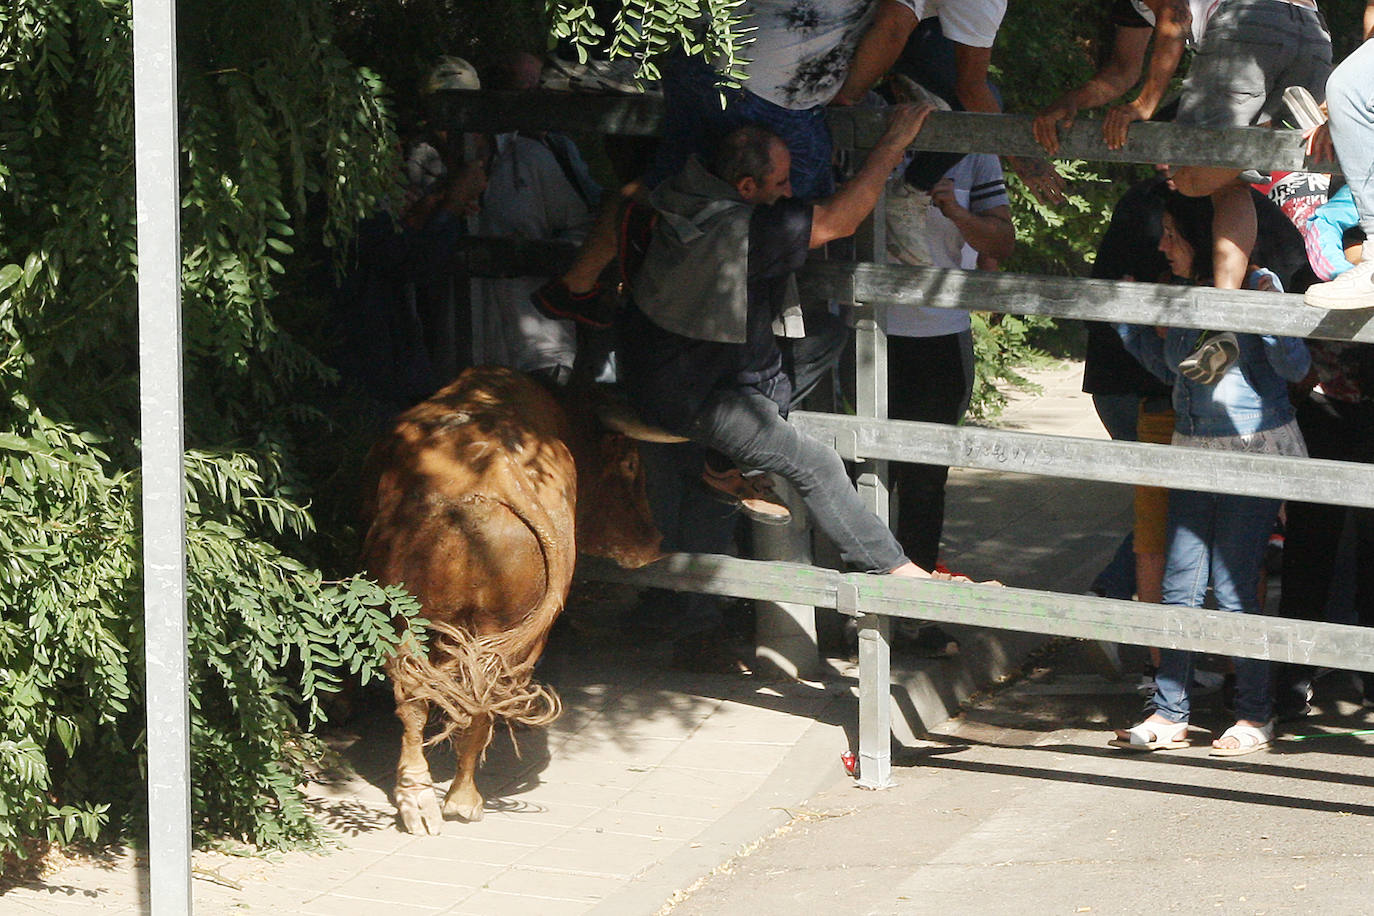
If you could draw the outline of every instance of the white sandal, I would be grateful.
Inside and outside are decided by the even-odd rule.
[[[1272,719],[1259,728],[1238,723],[1227,729],[1217,740],[1219,741],[1228,737],[1234,738],[1239,746],[1232,748],[1224,748],[1213,746],[1210,751],[1210,756],[1227,757],[1241,756],[1267,749],[1272,743],[1274,731],[1274,722]]]
[[[1183,749],[1189,747],[1191,743],[1187,740],[1188,722],[1170,723],[1143,721],[1126,730],[1129,739],[1115,738],[1109,740],[1109,745],[1128,750],[1141,752]]]

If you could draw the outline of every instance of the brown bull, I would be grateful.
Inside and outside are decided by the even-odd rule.
[[[403,733],[395,801],[406,831],[440,833],[443,814],[471,821],[483,817],[483,800],[472,778],[498,719],[540,726],[559,715],[557,696],[531,680],[532,671],[569,590],[577,548],[633,568],[656,560],[661,538],[649,515],[637,448],[623,435],[602,430],[585,406],[566,407],[526,376],[499,367],[477,367],[401,417],[394,431],[371,451],[365,476],[363,566],[383,584],[402,584],[418,598],[431,625],[428,658],[401,651],[388,664]],[[424,751],[424,730],[433,705],[448,719],[444,729],[431,743],[451,736],[457,750],[457,774],[439,812]]]

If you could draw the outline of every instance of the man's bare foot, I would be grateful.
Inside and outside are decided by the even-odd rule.
[[[938,571],[932,572],[924,570],[913,562],[908,562],[890,571],[888,575],[922,579],[932,579],[940,581],[961,582],[975,582],[967,576]],[[995,580],[988,580],[974,584],[1002,586],[1002,582]]]

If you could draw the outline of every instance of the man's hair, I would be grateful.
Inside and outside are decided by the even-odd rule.
[[[716,145],[709,158],[708,168],[711,173],[733,186],[746,177],[762,183],[772,167],[772,152],[775,144],[783,144],[781,138],[767,128],[754,124],[746,124],[726,134]]]

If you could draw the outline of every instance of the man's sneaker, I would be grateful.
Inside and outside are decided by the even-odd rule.
[[[1309,306],[1333,310],[1348,310],[1374,308],[1374,259],[1364,261],[1329,281],[1313,284],[1304,292],[1304,303]]]
[[[1179,371],[1184,377],[1204,385],[1214,385],[1239,360],[1240,348],[1235,333],[1227,332],[1203,332],[1194,351],[1180,362]]]
[[[530,300],[535,309],[544,317],[556,320],[570,320],[598,329],[611,328],[616,310],[614,298],[606,293],[599,284],[586,293],[573,293],[560,278],[553,278],[530,294]]]
[[[767,474],[762,473],[745,475],[735,467],[719,473],[708,465],[703,470],[701,480],[707,492],[719,501],[736,506],[750,519],[767,525],[787,525],[791,519],[791,513],[778,497]]]

